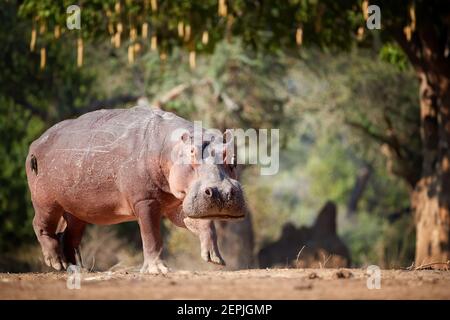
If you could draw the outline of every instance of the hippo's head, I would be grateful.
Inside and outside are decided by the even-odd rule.
[[[241,185],[237,180],[236,163],[234,153],[234,148],[225,148],[226,144],[219,143],[212,137],[203,136],[199,143],[195,143],[192,134],[184,133],[176,144],[172,154],[172,164],[169,176],[169,184],[172,194],[183,201],[183,210],[185,215],[190,218],[213,219],[238,219],[244,217],[247,210]]]

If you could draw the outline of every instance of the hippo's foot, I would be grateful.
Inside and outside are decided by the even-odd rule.
[[[164,263],[161,259],[157,258],[158,259],[149,260],[145,260],[143,265],[140,271],[141,273],[150,274],[166,274],[170,271],[169,269]]]
[[[186,227],[192,232],[198,236],[200,240],[201,252],[201,256],[204,261],[219,265],[225,265],[218,248],[216,232],[214,222],[210,220],[203,220],[193,219],[188,217],[183,220]]]
[[[215,244],[208,241],[207,242],[206,244],[201,243],[201,256],[204,261],[209,262],[215,264],[224,266],[225,262],[221,256],[220,252]]]
[[[60,248],[58,241],[53,237],[46,235],[40,235],[40,241],[44,258],[44,261],[47,266],[59,271],[67,269],[68,264]]]
[[[59,271],[67,269],[68,265],[68,264],[62,255],[61,255],[56,252],[44,252],[44,261],[47,266]]]

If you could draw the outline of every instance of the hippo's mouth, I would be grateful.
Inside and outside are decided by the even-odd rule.
[[[219,215],[210,215],[195,217],[193,216],[189,218],[198,219],[206,219],[223,220],[236,220],[243,219],[245,216],[245,214],[239,216],[229,215],[223,215],[217,214]]]

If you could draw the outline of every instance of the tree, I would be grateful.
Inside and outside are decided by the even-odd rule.
[[[394,1],[381,0],[376,2],[381,10],[381,31],[369,31],[365,27],[369,2],[357,0],[294,0],[274,2],[268,0],[202,1],[117,1],[113,0],[105,1],[92,0],[83,2],[82,9],[83,28],[79,31],[65,33],[65,37],[85,41],[113,37],[113,42],[129,33],[129,39],[126,43],[131,60],[139,50],[141,41],[136,38],[136,30],[147,23],[161,52],[161,57],[178,45],[188,50],[192,68],[195,64],[196,52],[211,52],[219,39],[239,36],[247,44],[258,50],[275,52],[281,49],[298,56],[297,45],[315,45],[325,50],[348,49],[355,45],[379,48],[381,44],[398,43],[416,71],[420,82],[420,106],[422,145],[422,169],[419,179],[414,183],[411,199],[417,227],[416,264],[447,262],[450,257],[450,75],[449,45],[450,37],[449,2],[436,0]],[[47,46],[57,25],[62,26],[65,18],[65,6],[50,0],[24,0],[21,7],[21,14],[32,21],[35,29],[40,25],[47,26],[40,37],[42,46]],[[141,40],[146,48],[148,40]]]
[[[416,248],[416,264],[447,262],[450,258],[450,64],[449,53],[450,37],[449,20],[450,8],[447,2],[432,3],[423,1],[417,4],[416,12],[420,12],[414,32],[411,37],[405,37],[396,23],[389,26],[391,33],[407,55],[417,73],[420,83],[421,132],[423,148],[423,154],[422,171],[420,179],[416,184],[411,197],[411,204],[415,214],[417,235]]]

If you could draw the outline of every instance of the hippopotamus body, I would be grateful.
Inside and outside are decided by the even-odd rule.
[[[199,144],[194,143],[193,134],[194,124],[169,112],[149,108],[135,107],[130,109],[99,110],[85,114],[76,119],[63,121],[50,128],[39,138],[31,144],[26,161],[26,171],[35,213],[33,227],[42,248],[45,264],[59,270],[66,268],[68,263],[81,264],[81,257],[78,249],[86,224],[110,225],[133,220],[138,220],[143,246],[144,262],[141,272],[150,273],[166,272],[167,268],[161,260],[162,241],[160,233],[160,222],[163,216],[169,218],[175,225],[187,228],[199,237],[201,246],[201,255],[204,260],[218,264],[224,264],[218,249],[213,219],[237,219],[245,216],[246,208],[241,187],[236,178],[235,163],[228,161],[216,164],[210,161],[177,161],[181,159],[202,159],[205,148],[212,141],[204,140]],[[181,130],[185,133],[176,135]]]

